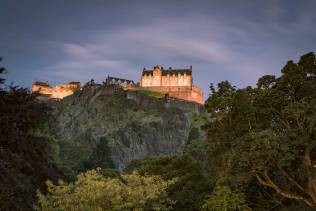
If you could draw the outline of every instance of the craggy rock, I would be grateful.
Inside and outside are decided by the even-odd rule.
[[[69,143],[76,145],[84,145],[87,149],[87,156],[89,157],[93,150],[98,147],[101,141],[106,141],[109,148],[110,157],[115,167],[119,169],[123,169],[130,164],[131,161],[144,159],[150,156],[164,154],[168,155],[177,153],[183,149],[187,142],[190,131],[191,125],[189,116],[191,112],[185,111],[179,107],[169,106],[163,106],[162,99],[155,99],[145,96],[153,102],[158,103],[150,103],[147,107],[134,100],[127,98],[127,93],[120,89],[114,87],[96,86],[86,87],[80,91],[75,92],[75,94],[55,103],[55,124],[58,137]]]

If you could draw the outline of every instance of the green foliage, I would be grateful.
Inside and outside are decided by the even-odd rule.
[[[186,154],[187,154],[191,156],[198,161],[201,166],[203,166],[204,170],[207,170],[204,168],[208,168],[207,157],[208,159],[208,144],[207,140],[203,138],[199,138],[199,139],[192,141],[189,140],[189,142],[185,147],[183,151],[185,155]]]
[[[45,105],[37,101],[35,96],[29,93],[27,89],[14,86],[4,86],[4,79],[0,79],[0,188],[0,210],[32,210],[32,205],[35,201],[35,193],[38,188],[44,188],[46,179],[50,179],[54,180],[58,176],[58,172],[51,161],[50,154],[49,139],[44,137],[37,136],[34,131],[39,125],[43,124],[50,114],[50,109]],[[4,68],[0,68],[0,74],[4,72]]]
[[[254,192],[250,185],[255,181],[264,187],[264,191],[274,191],[271,198],[285,198],[286,205],[291,200],[298,204],[304,204],[308,206],[316,205],[316,172],[314,166],[316,162],[316,144],[315,140],[316,134],[316,60],[313,52],[302,56],[298,64],[290,60],[282,70],[282,75],[278,78],[274,76],[264,76],[258,80],[256,89],[249,87],[242,89],[235,88],[227,81],[220,83],[216,89],[211,85],[211,94],[206,103],[205,108],[212,118],[204,128],[208,134],[209,148],[209,161],[217,183],[229,185],[233,190],[240,189],[247,194],[249,200],[254,199],[249,193],[253,195],[260,195],[261,189]],[[270,200],[271,207],[276,206],[275,202]],[[260,203],[260,199],[256,200],[252,204]],[[261,200],[266,200],[264,195]]]
[[[191,156],[199,162],[202,167],[203,165],[203,169],[206,170],[207,166],[207,158],[208,150],[207,152],[208,147],[208,143],[206,139],[206,137],[204,133],[201,129],[203,125],[207,124],[207,117],[205,113],[204,112],[200,113],[192,112],[188,114],[187,113],[190,126],[190,130],[187,143],[184,149],[184,153],[189,155]]]
[[[4,84],[5,80],[4,78],[0,78],[0,89],[3,84]],[[5,68],[4,67],[0,67],[0,74],[6,73],[5,72]],[[2,59],[0,56],[0,61],[1,63]]]
[[[152,97],[159,99],[164,98],[165,96],[165,95],[159,92],[157,92],[149,90],[138,89],[138,90],[136,91],[142,95]]]
[[[92,149],[83,141],[79,141],[75,143],[68,142],[63,140],[58,140],[57,145],[58,143],[59,151],[57,155],[56,155],[58,158],[60,162],[60,168],[63,169],[66,178],[73,178],[84,169],[87,161],[92,152]]]
[[[175,183],[169,186],[167,190],[168,196],[171,200],[176,201],[173,210],[185,211],[186,210],[190,211],[199,210],[199,209],[204,198],[207,194],[209,194],[212,188],[211,183],[207,176],[203,175],[202,170],[200,164],[191,157],[187,155],[179,155],[177,156],[163,156],[153,157],[146,160],[137,165],[136,170],[142,175],[157,175],[166,180],[177,178]]]
[[[123,94],[117,93],[105,95],[98,96],[95,100],[91,109],[95,110],[99,114],[94,118],[88,119],[89,125],[90,128],[94,128],[99,126],[105,122],[111,122],[111,124],[108,124],[109,129],[115,129],[124,127],[128,123],[124,121],[118,121],[121,119],[139,119],[145,116],[150,116],[143,109],[139,109],[135,104],[135,102],[131,100],[127,100]],[[96,115],[92,113],[92,116]]]
[[[51,123],[41,125],[36,131],[37,136],[43,137],[51,140],[50,143],[52,159],[54,164],[62,171],[64,175],[64,179],[69,180],[75,179],[78,174],[85,171],[99,167],[106,170],[108,176],[116,176],[118,173],[111,158],[111,150],[108,144],[108,140],[104,137],[101,137],[98,144],[93,148],[89,145],[87,140],[88,138],[84,136],[80,137],[74,142],[67,141],[63,140],[57,135],[55,130],[49,126],[55,122],[51,119]]]
[[[105,137],[102,137],[99,142],[99,143],[95,148],[89,157],[89,158],[85,163],[85,169],[91,169],[96,168],[98,167],[102,169],[106,169],[110,168],[111,169],[115,168],[115,166],[112,160],[111,155],[111,150]]]
[[[63,173],[64,179],[69,180],[75,179],[76,175],[83,171],[85,171],[88,166],[91,166],[90,161],[90,157],[93,153],[93,150],[88,145],[84,137],[79,137],[76,142],[72,142],[66,141],[58,137],[54,128],[52,125],[55,122],[51,116],[51,119],[44,124],[37,128],[36,133],[37,136],[49,139],[50,140],[49,144],[51,149],[51,155],[53,162]],[[89,168],[92,169],[98,166],[96,166]]]
[[[203,211],[250,211],[251,209],[247,206],[246,202],[245,197],[242,193],[237,192],[233,192],[229,187],[230,186],[218,186],[217,188],[216,186],[214,193],[206,200],[205,201],[201,209]]]
[[[71,210],[77,211],[85,210],[89,210],[93,211],[98,210],[110,211],[115,210],[133,210],[137,211],[146,210],[170,210],[173,202],[166,198],[166,189],[169,185],[175,183],[172,180],[166,181],[157,176],[142,176],[136,172],[132,172],[131,174],[125,174],[118,178],[112,178],[106,177],[101,173],[100,169],[96,169],[78,175],[77,180],[73,183],[67,183],[60,181],[58,185],[55,185],[51,182],[47,182],[48,192],[46,195],[38,191],[38,203],[37,210],[41,210],[45,211],[54,210],[66,211]]]

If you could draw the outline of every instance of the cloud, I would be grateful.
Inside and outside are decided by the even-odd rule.
[[[218,70],[221,74],[233,76],[238,80],[255,80],[267,70],[266,63],[260,56],[266,56],[264,52],[257,52],[257,55],[249,55],[258,49],[252,45],[254,31],[256,36],[265,39],[271,39],[270,34],[259,26],[250,21],[238,23],[237,25],[223,24],[223,22],[218,20],[210,20],[209,17],[199,16],[198,17],[185,19],[160,19],[159,21],[144,25],[121,28],[110,32],[106,31],[99,31],[91,41],[78,43],[65,43],[61,45],[60,53],[62,56],[57,63],[41,70],[42,77],[52,77],[61,80],[87,80],[91,78],[97,78],[102,79],[108,74],[125,78],[131,78],[137,81],[141,70],[140,66],[146,65],[165,64],[172,66],[177,65],[181,68],[189,66],[191,63],[195,67],[194,74],[206,74],[219,75],[213,73]],[[220,67],[220,69],[212,69],[212,66]],[[196,85],[201,86],[198,79]],[[204,84],[204,88],[209,85]],[[163,31],[156,29],[164,29]]]
[[[91,59],[95,59],[96,55],[90,50],[87,48],[83,46],[81,46],[77,44],[66,43],[65,45],[64,43],[64,52],[75,59],[82,59],[86,60]]]
[[[210,82],[217,83],[222,80],[228,79],[239,86],[254,85],[259,77],[264,74],[278,74],[283,64],[289,59],[296,59],[302,54],[308,51],[315,51],[315,42],[316,30],[313,24],[316,20],[316,16],[313,10],[315,3],[288,3],[282,0],[269,0],[260,3],[253,1],[238,1],[239,5],[224,0],[220,1],[183,2],[171,1],[167,4],[136,1],[132,4],[127,4],[96,1],[85,3],[73,1],[57,8],[50,4],[42,3],[43,10],[34,9],[31,4],[27,4],[28,10],[22,7],[17,11],[4,18],[0,18],[0,23],[8,30],[0,33],[3,41],[1,45],[11,53],[18,63],[14,76],[31,84],[35,78],[41,80],[49,79],[57,83],[72,80],[86,81],[93,78],[100,82],[108,75],[138,80],[143,66],[150,68],[157,64],[179,68],[187,67],[193,65],[194,83],[207,91]],[[69,15],[75,6],[75,10]]]

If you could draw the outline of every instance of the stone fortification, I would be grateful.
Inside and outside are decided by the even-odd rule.
[[[169,68],[168,70],[164,70],[162,67],[156,66],[152,70],[148,70],[144,69],[141,76],[140,82],[136,84],[134,81],[126,79],[119,78],[108,76],[103,82],[103,86],[110,86],[114,85],[118,86],[124,90],[147,90],[160,93],[167,95],[171,97],[202,104],[204,103],[203,95],[203,91],[199,88],[193,85],[192,66],[188,69],[175,69]],[[60,84],[54,87],[49,86],[48,82],[35,82],[32,87],[32,92],[37,92],[43,97],[51,99],[61,99],[65,97],[73,94],[75,90],[82,89],[86,87],[93,86],[101,86],[101,84],[96,84],[92,78],[91,81],[87,82],[82,88],[79,82],[72,82],[64,84]]]
[[[73,82],[62,84],[52,87],[47,83],[49,82],[42,82],[36,81],[32,86],[32,92],[34,93],[38,93],[42,96],[44,96],[50,99],[61,99],[65,97],[73,94],[76,90],[80,89],[80,82]]]
[[[203,92],[200,88],[193,86],[192,67],[191,65],[189,69],[174,69],[170,68],[167,70],[165,70],[161,67],[155,66],[153,70],[146,70],[144,67],[140,82],[140,88],[158,92],[168,94],[173,97],[189,101],[197,102],[198,103],[203,104],[204,100],[203,99]]]

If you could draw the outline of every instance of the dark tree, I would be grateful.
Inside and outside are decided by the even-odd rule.
[[[255,182],[267,191],[271,192],[280,199],[285,199],[309,206],[316,206],[316,60],[313,52],[302,56],[298,63],[290,61],[283,67],[281,77],[265,76],[259,79],[256,89],[249,87],[242,89],[236,89],[227,82],[220,83],[217,90],[211,85],[211,94],[206,104],[206,109],[211,115],[211,120],[205,128],[208,133],[210,150],[210,160],[214,173],[218,178],[218,183],[225,183],[232,187],[245,189],[246,185]]]
[[[37,101],[35,96],[30,93],[27,89],[14,86],[8,86],[4,87],[4,79],[0,76],[0,167],[0,210],[31,210],[35,201],[36,190],[44,187],[46,179],[52,179],[56,178],[56,172],[53,166],[50,162],[49,153],[49,141],[45,138],[36,136],[34,130],[46,121],[49,116],[50,109],[45,105]],[[4,74],[4,68],[0,68],[0,74]]]
[[[169,180],[177,178],[175,184],[169,186],[167,190],[168,196],[170,199],[176,201],[176,204],[174,205],[172,210],[179,211],[190,211],[199,210],[206,195],[210,193],[212,186],[211,181],[203,173],[200,164],[189,155],[180,155],[176,156],[163,156],[153,157],[143,161],[141,163],[137,164],[135,169],[142,175],[157,175],[161,176],[165,180]]]

